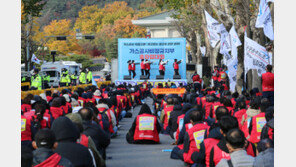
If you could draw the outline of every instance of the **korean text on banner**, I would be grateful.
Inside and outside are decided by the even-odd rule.
[[[256,42],[247,37],[246,33],[245,35],[244,46],[244,57],[245,75],[251,69],[257,69],[258,75],[260,76],[264,73],[266,72],[265,69],[268,64],[271,64],[268,52],[266,51],[265,47],[264,47],[260,45]]]
[[[184,88],[153,88],[152,91],[154,94],[184,94],[186,89]]]
[[[215,47],[218,42],[220,41],[220,37],[218,33],[219,31],[219,22],[210,16],[208,12],[205,9],[205,13],[207,25],[208,33],[208,37],[210,41],[210,45],[213,47]]]

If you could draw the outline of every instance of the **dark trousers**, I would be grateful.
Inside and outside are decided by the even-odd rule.
[[[163,75],[164,77],[165,73],[163,70],[162,70],[159,70],[160,75]]]
[[[134,70],[129,70],[133,73],[133,77],[131,78],[135,78],[136,74]]]
[[[174,147],[171,153],[171,154],[170,158],[173,159],[180,159],[184,161],[183,156],[184,151],[177,147],[177,146],[175,147]]]
[[[174,69],[175,74],[173,75],[179,75],[179,69]]]
[[[141,69],[141,75],[145,75],[145,69]]]
[[[200,92],[201,88],[201,84],[197,82],[195,83],[194,84],[194,88],[195,92],[198,91]]]
[[[150,78],[150,70],[146,70],[146,75],[149,80]]]
[[[267,98],[273,106],[274,104],[274,91],[263,91],[262,94],[263,98]]]

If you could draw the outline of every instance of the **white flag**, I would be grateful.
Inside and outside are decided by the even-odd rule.
[[[33,54],[31,60],[31,61],[35,63],[40,64],[40,60],[36,57],[34,53]]]
[[[230,29],[229,33],[231,40],[231,45],[233,45],[233,44],[237,47],[241,45],[242,44],[238,36],[236,30],[235,32],[235,27],[234,26]]]
[[[270,10],[268,4],[268,0],[261,0],[259,6],[259,11],[258,13],[256,22],[255,27],[258,28],[263,28],[264,33],[270,40],[274,40],[274,35],[272,21]]]
[[[268,64],[271,64],[268,52],[266,51],[265,47],[262,46],[256,42],[251,39],[247,37],[246,33],[245,32],[244,49],[244,61],[245,75],[246,77],[246,73],[251,69],[257,69],[258,75],[260,76],[264,73],[266,72],[265,69]]]
[[[200,50],[202,54],[202,56],[205,56],[206,52],[206,47],[204,46],[199,48],[201,49]]]
[[[221,39],[220,46],[220,53],[223,54],[230,51],[231,50],[230,39],[229,34],[226,29],[224,25],[223,24],[223,23],[219,25],[219,32],[221,35],[220,41]]]
[[[208,12],[205,9],[206,23],[207,21],[208,36],[210,43],[211,46],[214,47],[215,47],[218,42],[219,42],[220,38],[219,33],[218,35],[219,29],[219,22],[210,16]]]
[[[228,69],[228,75],[229,79],[230,89],[232,92],[235,92],[236,81],[237,79],[236,80],[237,74],[237,69],[238,61],[237,59],[233,59],[228,65],[227,67]]]

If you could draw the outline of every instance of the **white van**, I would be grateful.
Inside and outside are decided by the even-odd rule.
[[[53,86],[53,87],[57,87],[59,86],[60,76],[63,68],[65,68],[68,70],[69,74],[69,75],[73,74],[78,77],[80,74],[79,70],[82,68],[82,64],[74,62],[75,61],[58,61],[56,62],[47,62],[41,65],[41,69],[40,74],[42,75],[46,74],[50,76],[50,82],[48,83],[50,87]]]

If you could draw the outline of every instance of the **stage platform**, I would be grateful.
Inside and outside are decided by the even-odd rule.
[[[167,79],[163,80],[148,80],[148,81],[153,87],[157,87],[158,83],[162,83],[164,86],[166,82],[167,83],[170,85],[171,83],[175,83],[175,84],[177,87],[181,84],[179,83],[183,83],[183,87],[185,85],[187,85],[187,81],[186,79],[174,80],[170,80]],[[141,84],[145,81],[143,80],[117,80],[116,79],[115,84],[118,85],[125,83],[128,85],[129,84],[133,85],[132,86]]]

